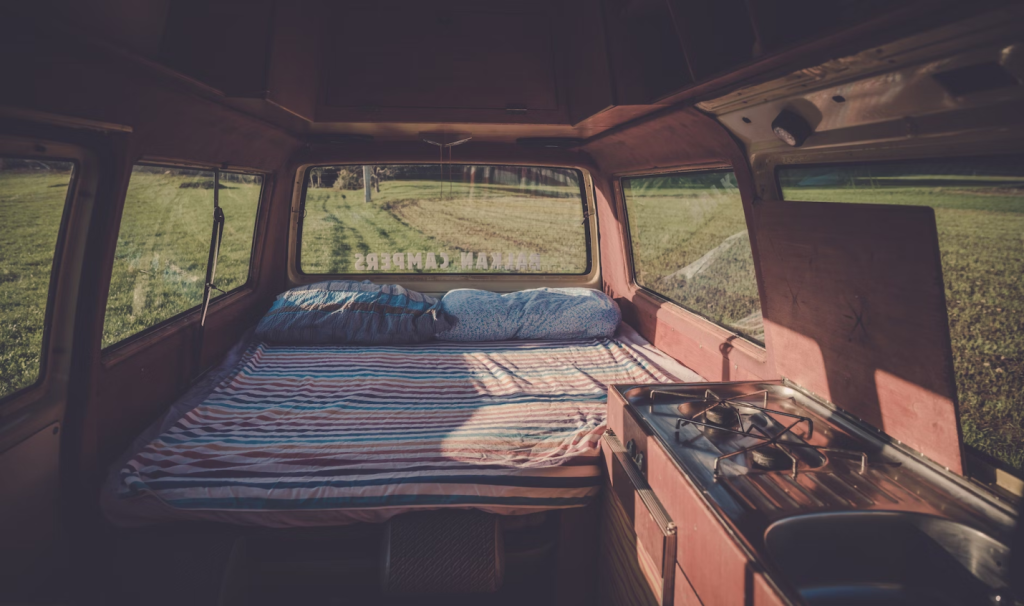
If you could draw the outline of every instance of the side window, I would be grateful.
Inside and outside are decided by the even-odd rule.
[[[637,284],[713,321],[763,346],[764,332],[751,248],[740,195],[733,171],[719,170],[628,178],[623,178],[622,185],[626,204],[635,278]]]
[[[1024,473],[1024,401],[1020,396],[1024,388],[1024,279],[1024,156],[779,168],[778,177],[784,199],[795,201],[840,202],[932,206],[937,224],[963,434],[966,445]]]
[[[0,244],[0,344],[0,398],[32,385],[41,377],[44,327],[56,248],[74,169],[72,162],[0,157]]]
[[[214,203],[214,171],[139,164],[134,167],[128,189],[118,237],[106,312],[102,344],[107,347],[200,305],[202,300]],[[215,282],[219,291],[226,292],[244,285],[248,279],[255,226],[263,179],[260,175],[220,172],[218,198],[225,215],[225,225]]]

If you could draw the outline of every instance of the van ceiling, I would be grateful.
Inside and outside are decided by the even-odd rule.
[[[900,0],[838,0],[825,4],[804,0],[381,0],[44,0],[0,9],[28,14],[70,34],[119,50],[137,60],[187,76],[206,95],[300,135],[339,133],[370,135],[382,140],[414,140],[419,132],[449,129],[471,132],[475,140],[510,142],[523,137],[593,137],[606,130],[667,106],[704,100],[840,56],[960,19],[1004,3]]]

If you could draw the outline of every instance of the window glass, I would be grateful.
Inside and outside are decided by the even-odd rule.
[[[202,301],[214,205],[214,173],[210,171],[173,167],[137,165],[133,170],[128,189],[117,242],[104,326],[103,347],[111,345],[199,305]],[[224,293],[245,284],[248,278],[255,223],[262,185],[262,176],[222,172],[220,176],[219,203],[225,213],[225,224],[215,284]]]
[[[220,182],[219,203],[225,215],[225,221],[221,247],[216,270],[215,285],[223,292],[231,291],[246,284],[249,276],[258,207],[263,183],[263,176],[238,173],[220,172]],[[205,279],[205,259],[209,251],[209,232],[205,237],[203,276],[199,280]],[[208,208],[206,212],[207,232],[212,226],[212,211]]]
[[[638,284],[759,344],[763,344],[764,332],[752,255],[740,194],[733,171],[707,171],[622,179],[627,210],[635,278]]]
[[[312,168],[307,179],[301,233],[301,270],[311,274],[445,273],[511,273],[584,274],[590,271],[580,172],[568,169],[508,166],[444,165],[325,166]]]
[[[1011,466],[1019,472],[1024,472],[1024,337],[1024,215],[1024,155],[993,158],[960,159],[780,169],[778,175],[784,199],[800,201],[871,203],[927,206],[935,209],[964,439],[966,444]]]
[[[51,276],[59,233],[74,166],[71,162],[0,157],[0,244],[0,369],[0,398],[33,384],[40,378],[44,328]]]

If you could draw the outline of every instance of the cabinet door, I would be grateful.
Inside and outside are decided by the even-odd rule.
[[[608,466],[608,483],[604,492],[601,532],[601,567],[602,599],[612,599],[612,603],[650,603],[670,606],[673,602],[673,585],[675,578],[676,528],[619,440],[615,436],[605,435],[602,446]]]

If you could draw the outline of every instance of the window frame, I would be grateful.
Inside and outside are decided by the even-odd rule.
[[[831,153],[819,150],[809,150],[806,155],[783,156],[780,161],[772,161],[767,165],[774,190],[774,198],[764,203],[787,201],[800,203],[806,200],[787,200],[784,196],[779,173],[786,169],[819,168],[840,167],[873,164],[878,165],[885,164],[892,165],[961,160],[981,160],[989,158],[1024,154],[1024,149],[1018,145],[1000,146],[985,148],[974,146],[966,146],[959,148],[947,148],[943,146],[936,149],[913,147],[891,149],[879,154],[867,147]],[[984,485],[1014,495],[1016,499],[1024,495],[1024,476],[1002,461],[966,443],[961,434],[961,445],[965,454],[963,467],[964,477]],[[958,422],[960,422],[960,390],[957,384],[956,400]],[[841,202],[841,204],[856,204],[851,202]],[[943,267],[943,282],[945,276]]]
[[[47,294],[43,322],[43,329],[40,346],[39,369],[36,380],[32,383],[0,397],[0,410],[6,409],[12,401],[37,390],[49,379],[50,353],[50,342],[57,291],[61,281],[61,273],[65,265],[63,257],[72,208],[80,181],[84,162],[81,156],[48,155],[44,152],[33,150],[34,153],[13,155],[5,153],[2,146],[0,150],[0,157],[9,158],[68,162],[72,164],[72,173],[66,192],[51,263],[50,274],[47,284]],[[44,150],[50,149],[43,145]]]
[[[297,171],[296,188],[297,203],[293,205],[289,270],[291,275],[289,280],[294,284],[303,284],[317,281],[351,279],[359,280],[383,278],[396,281],[422,281],[431,283],[448,281],[493,282],[497,283],[522,281],[559,282],[578,282],[581,287],[600,283],[600,263],[595,251],[599,250],[596,206],[592,177],[584,167],[560,165],[539,165],[530,163],[498,162],[477,163],[471,160],[451,164],[463,166],[510,166],[528,168],[570,170],[576,173],[579,181],[580,197],[584,230],[586,261],[585,271],[578,273],[421,273],[411,272],[351,273],[308,273],[303,270],[301,258],[302,246],[302,228],[306,213],[305,207],[310,173],[314,168],[329,166],[356,166],[361,164],[351,161],[319,162],[302,165]],[[428,161],[401,161],[397,162],[373,161],[372,165],[431,165]]]
[[[55,433],[59,432],[66,410],[80,300],[85,256],[94,214],[103,165],[95,149],[86,142],[61,138],[60,133],[44,134],[31,128],[26,131],[0,132],[0,151],[4,156],[30,158],[50,158],[76,162],[74,178],[70,182],[55,246],[48,289],[40,354],[40,372],[35,383],[8,394],[0,400],[0,452],[15,446],[45,428],[52,427]]]
[[[638,282],[635,263],[633,234],[630,227],[629,211],[624,180],[639,178],[728,171],[736,175],[735,166],[725,163],[671,168],[670,169],[632,173],[625,173],[614,176],[623,212],[622,228],[625,236],[625,253],[630,283],[640,291],[678,308],[705,323],[722,330],[744,343],[757,349],[760,354],[765,354],[767,350],[767,343],[759,343],[748,336],[718,322],[698,311],[685,305]],[[755,284],[758,290],[759,310],[761,307],[761,290],[755,274]],[[744,207],[744,220],[749,238],[751,234]],[[745,206],[740,193],[741,208]],[[757,259],[753,259],[756,268]],[[753,258],[753,249],[750,254]]]
[[[965,154],[954,154],[890,158],[881,158],[863,159],[855,157],[834,161],[789,162],[772,165],[772,180],[776,193],[776,201],[806,202],[806,200],[785,199],[780,178],[780,172],[787,169],[801,169],[860,166],[869,165],[909,165],[930,162],[965,160],[982,160],[1017,155],[1024,155],[1024,151],[1016,152]]]
[[[132,163],[129,173],[129,187],[132,173],[136,166],[197,170],[201,171],[240,174],[262,177],[255,213],[255,220],[250,248],[250,261],[245,282],[230,290],[211,296],[210,307],[232,298],[241,292],[252,288],[258,265],[257,253],[263,208],[268,191],[267,185],[270,175],[265,172],[234,167],[226,169],[215,166],[194,163],[178,162],[144,158]],[[122,348],[127,347],[152,334],[176,322],[181,321],[198,312],[203,307],[201,303],[180,312],[142,330],[101,348],[101,355],[105,364],[111,363],[114,357],[121,357],[112,355]],[[120,234],[127,194],[126,187],[119,214],[115,240]],[[104,312],[104,329],[107,307],[109,303],[109,284],[108,290]],[[113,258],[110,268],[110,283],[113,279]],[[211,200],[211,227],[213,205]]]

